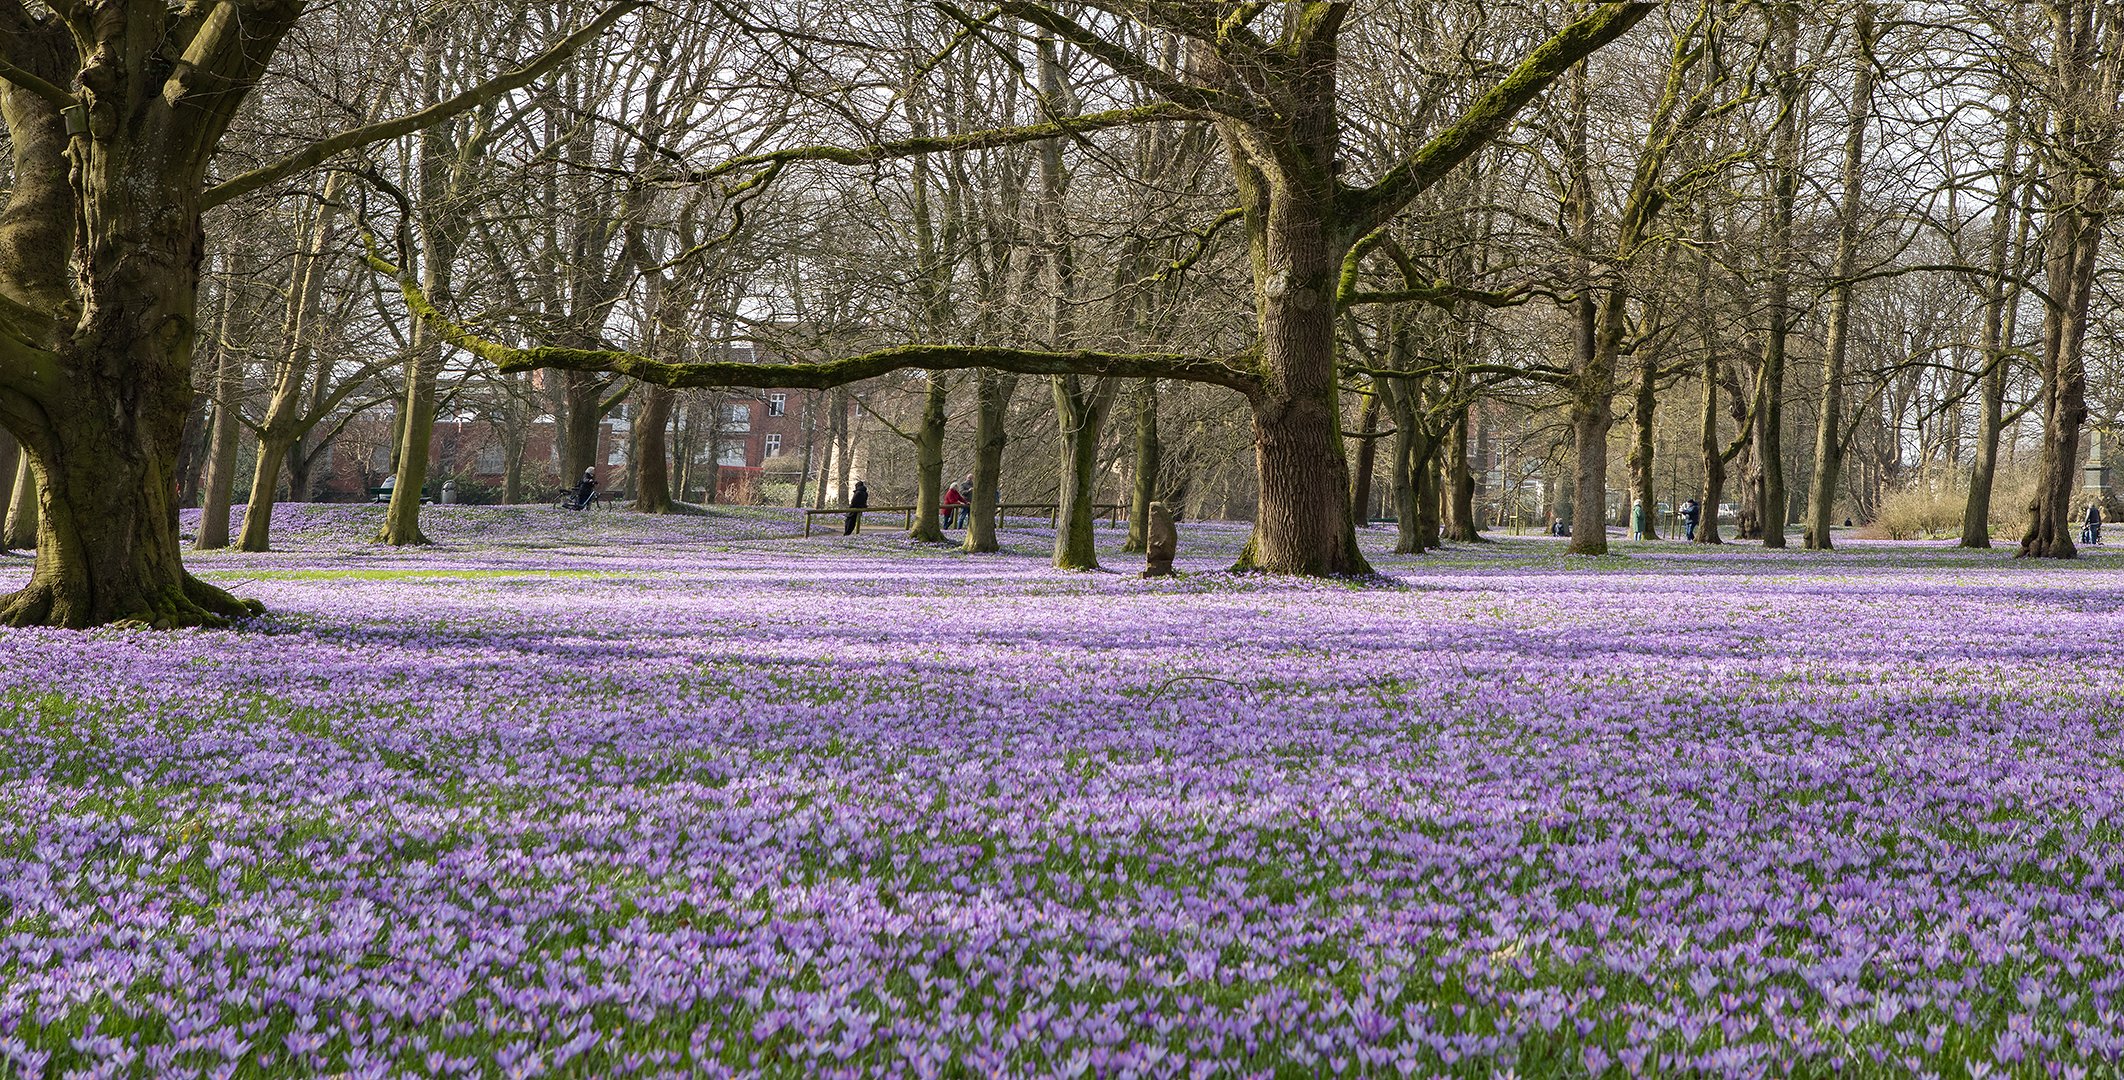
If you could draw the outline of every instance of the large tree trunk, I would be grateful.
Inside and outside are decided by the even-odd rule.
[[[1630,457],[1632,501],[1643,517],[1643,540],[1658,540],[1655,479],[1657,383],[1658,367],[1656,356],[1642,358],[1634,391],[1633,442]]]
[[[2006,344],[2012,340],[2020,289],[2005,280],[2009,259],[2026,248],[2029,214],[2016,212],[2020,179],[2016,161],[2020,147],[2020,101],[2017,93],[2009,101],[2006,111],[2006,145],[1999,172],[1999,194],[1990,223],[1988,259],[1989,277],[1985,291],[1985,310],[1981,343],[1984,360],[1980,395],[1981,401],[1974,459],[1964,513],[1960,547],[1990,549],[1990,516],[2004,414],[2009,358]]]
[[[430,542],[420,529],[419,516],[423,489],[427,478],[430,448],[434,427],[437,386],[443,353],[440,343],[433,340],[424,328],[417,326],[412,358],[409,367],[394,485],[384,522],[376,538],[378,542],[394,546],[422,545]]]
[[[993,553],[999,550],[996,528],[1003,458],[1008,439],[1006,420],[1017,380],[1016,375],[984,370],[977,375],[977,405],[973,486],[964,550],[970,553]]]
[[[206,474],[202,489],[202,514],[194,545],[199,551],[226,548],[230,541],[230,516],[235,473],[238,466],[239,440],[244,429],[238,418],[243,389],[244,363],[239,350],[222,349],[215,381],[215,405],[207,455]]]
[[[1425,549],[1443,547],[1442,530],[1442,456],[1440,452],[1445,441],[1434,437],[1431,441],[1432,451],[1429,459],[1417,472],[1417,528]]]
[[[9,551],[11,538],[6,527],[6,516],[18,486],[23,460],[19,445],[10,432],[0,427],[0,551]]]
[[[1357,527],[1362,528],[1367,523],[1372,496],[1372,484],[1377,462],[1377,422],[1382,409],[1381,393],[1376,389],[1366,396],[1359,417],[1359,437],[1352,472],[1351,512]]]
[[[2021,557],[2074,558],[2072,498],[2079,472],[2079,434],[2087,415],[2084,343],[2111,183],[2110,114],[2117,108],[2118,86],[2101,81],[2105,73],[2114,78],[2115,65],[2102,65],[2101,39],[2114,16],[2105,16],[2098,4],[2065,2],[2050,9],[2057,37],[2055,81],[2061,105],[2055,108],[2051,146],[2055,147],[2046,226],[2045,280],[2053,304],[2046,305],[2043,345],[2043,386],[2044,426],[2038,488],[2030,507],[2030,523],[2019,550]]]
[[[1716,350],[1706,340],[1702,374],[1702,403],[1699,418],[1699,451],[1704,480],[1694,541],[1700,544],[1713,545],[1722,544],[1719,518],[1726,476],[1726,461],[1719,436],[1719,403],[1718,399],[1719,361]]]
[[[274,388],[260,431],[254,475],[238,546],[245,552],[269,551],[271,526],[283,468],[294,464],[289,499],[299,502],[307,498],[308,480],[300,451],[300,440],[319,415],[305,415],[305,390],[316,362],[314,321],[322,301],[325,275],[322,254],[335,244],[340,203],[337,196],[345,174],[336,172],[329,176],[314,221],[297,235],[299,247],[291,277]],[[316,381],[322,390],[321,375]]]
[[[18,450],[18,461],[15,467],[11,490],[12,494],[5,523],[4,537],[0,537],[0,548],[11,549],[35,548],[38,540],[40,508],[38,489],[39,481],[31,458]]]
[[[1767,294],[1768,323],[1753,412],[1756,421],[1755,462],[1760,478],[1759,512],[1762,543],[1765,548],[1785,548],[1789,514],[1782,445],[1782,414],[1785,362],[1791,321],[1792,227],[1798,179],[1798,150],[1799,83],[1796,56],[1798,30],[1795,11],[1788,5],[1775,8],[1776,33],[1781,49],[1780,71],[1788,75],[1781,83],[1779,119],[1773,135],[1772,204],[1768,238],[1771,262]]]
[[[917,483],[916,508],[908,535],[911,540],[941,543],[946,541],[941,525],[942,468],[948,406],[948,384],[943,374],[931,372],[929,376],[921,422],[915,440]]]
[[[675,509],[670,486],[668,449],[666,435],[672,410],[673,392],[668,388],[650,385],[633,420],[630,450],[630,472],[634,481],[636,511],[652,514],[669,514]]]
[[[1358,548],[1350,504],[1350,478],[1342,441],[1333,305],[1344,250],[1330,235],[1328,203],[1300,191],[1278,191],[1269,199],[1256,242],[1266,256],[1255,265],[1278,268],[1276,275],[1256,283],[1264,381],[1251,400],[1260,504],[1254,530],[1235,568],[1304,575],[1371,575],[1372,569]]]
[[[107,172],[118,165],[92,154],[90,187],[107,195],[90,206],[103,220],[82,253],[81,281],[89,302],[81,325],[61,347],[59,358],[74,375],[62,385],[45,387],[44,412],[67,422],[30,424],[20,434],[37,478],[37,563],[29,585],[0,604],[0,625],[83,627],[124,622],[163,628],[224,623],[258,609],[190,577],[181,565],[174,464],[190,399],[190,327],[196,299],[199,241],[196,215],[176,215],[181,227],[133,202],[137,196],[168,200],[175,194]]]
[[[834,388],[826,394],[830,410],[825,453],[819,465],[817,508],[845,505],[849,497],[848,426],[849,390],[845,386]]]
[[[1390,476],[1397,521],[1395,554],[1419,554],[1438,545],[1435,529],[1427,531],[1422,503],[1424,494],[1423,473],[1429,469],[1436,452],[1435,441],[1423,421],[1420,390],[1406,378],[1375,382],[1375,386],[1386,399],[1384,404],[1393,418],[1395,430]]]
[[[281,473],[294,445],[294,434],[290,431],[268,426],[259,439],[252,478],[253,482],[242,529],[238,538],[238,549],[248,552],[263,552],[270,549],[270,533],[274,509],[277,504]]]
[[[603,380],[594,374],[568,371],[563,379],[558,435],[561,486],[572,487],[586,470],[595,467],[599,443]],[[716,501],[712,495],[708,501]]]
[[[1611,400],[1605,393],[1580,396],[1572,402],[1569,415],[1574,444],[1573,515],[1569,553],[1602,556],[1607,553],[1607,440],[1613,421]]]
[[[1057,568],[1071,570],[1094,570],[1099,568],[1096,550],[1096,516],[1093,508],[1096,491],[1097,454],[1104,422],[1114,396],[1112,380],[1094,379],[1087,386],[1082,376],[1055,376],[1053,390],[1061,437],[1057,522],[1053,562]]]
[[[1469,543],[1487,542],[1480,532],[1481,526],[1475,505],[1476,481],[1470,458],[1470,429],[1472,422],[1471,411],[1463,407],[1455,423],[1449,429],[1446,447],[1447,502],[1445,540]]]
[[[72,414],[76,421],[36,435],[32,450],[42,482],[35,571],[27,587],[0,604],[0,623],[16,626],[49,625],[79,628],[130,621],[159,628],[219,623],[255,610],[221,591],[190,578],[180,563],[174,478],[169,471],[182,425],[182,399],[176,395],[134,395],[112,385],[92,389],[93,398],[127,406],[115,422],[88,422],[93,406]]]
[[[1138,381],[1135,390],[1135,436],[1128,535],[1123,551],[1134,553],[1146,553],[1148,546],[1148,524],[1149,504],[1158,498],[1158,482],[1162,464],[1162,446],[1158,425],[1158,380],[1146,378]]]
[[[1875,35],[1872,5],[1860,2],[1855,18],[1853,46],[1855,69],[1842,175],[1842,193],[1838,207],[1839,235],[1834,267],[1827,343],[1824,348],[1822,397],[1817,430],[1814,473],[1810,487],[1803,546],[1814,551],[1832,548],[1831,529],[1843,449],[1842,434],[1843,392],[1853,290],[1850,278],[1855,267],[1859,245],[1858,204],[1863,177],[1865,128],[1870,117],[1873,87],[1872,52]]]

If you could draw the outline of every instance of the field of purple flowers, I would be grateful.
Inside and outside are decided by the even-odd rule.
[[[2124,1047],[2124,673],[2124,557],[2045,567],[1920,544],[1873,544],[1825,555],[1624,544],[1625,557],[1574,561],[1535,537],[1380,563],[1391,588],[1224,575],[1243,529],[1184,525],[1179,580],[1052,572],[1039,531],[1013,532],[1000,558],[910,546],[890,536],[796,538],[787,510],[672,519],[531,509],[435,508],[429,550],[373,548],[374,507],[294,508],[275,554],[197,557],[200,574],[272,608],[256,626],[223,633],[0,631],[0,1073],[154,1076],[1145,1076],[2115,1075]],[[26,577],[26,559],[6,557],[0,588]]]

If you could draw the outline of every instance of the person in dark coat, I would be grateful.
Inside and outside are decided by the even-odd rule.
[[[859,480],[855,485],[848,504],[851,510],[846,517],[843,536],[855,534],[860,522],[862,509],[867,507],[868,501],[867,485]]]
[[[1685,540],[1694,541],[1700,517],[1701,507],[1697,500],[1691,499],[1684,502],[1679,511],[1685,528]]]
[[[2100,544],[2100,530],[2102,522],[2102,517],[2099,503],[2091,502],[2088,507],[2084,521],[2083,536],[2083,542],[2089,544]]]
[[[595,495],[597,484],[594,467],[585,469],[581,479],[568,497],[567,503],[569,508],[578,511],[584,509]]]

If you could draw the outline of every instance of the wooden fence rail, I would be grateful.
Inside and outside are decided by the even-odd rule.
[[[805,522],[804,536],[812,536],[813,522],[818,517],[844,517],[852,512],[865,516],[878,513],[903,515],[903,527],[911,529],[913,516],[917,508],[912,506],[871,506],[858,510],[846,507],[804,510]],[[1002,526],[1008,513],[1016,510],[1022,517],[1026,511],[1045,512],[1050,518],[1050,527],[1057,527],[1059,519],[1059,503],[1010,503],[997,506],[997,526]],[[1110,524],[1117,525],[1126,518],[1128,504],[1102,503],[1094,505],[1095,515],[1108,517]],[[859,516],[856,531],[860,533],[863,527],[863,520]]]

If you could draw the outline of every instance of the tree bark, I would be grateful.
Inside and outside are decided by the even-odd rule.
[[[1137,381],[1135,397],[1135,434],[1128,535],[1123,551],[1133,553],[1145,553],[1148,547],[1147,527],[1150,502],[1157,501],[1159,475],[1162,465],[1162,446],[1158,424],[1158,380],[1149,378]]]
[[[1470,458],[1470,429],[1472,422],[1471,411],[1463,406],[1456,421],[1449,429],[1446,448],[1446,478],[1448,482],[1445,540],[1469,543],[1489,542],[1481,534],[1481,526],[1475,504],[1476,482]]]
[[[1775,7],[1774,21],[1779,50],[1780,114],[1774,130],[1770,175],[1772,204],[1768,235],[1771,263],[1766,300],[1768,319],[1753,411],[1756,423],[1755,462],[1760,478],[1758,509],[1763,547],[1775,549],[1785,547],[1789,515],[1782,446],[1782,414],[1785,363],[1791,321],[1792,229],[1798,177],[1800,76],[1796,59],[1798,27],[1794,6],[1788,3]]]
[[[1365,399],[1359,417],[1359,437],[1352,473],[1351,507],[1356,524],[1360,529],[1366,524],[1369,514],[1373,476],[1376,471],[1377,445],[1377,423],[1382,407],[1379,391],[1375,388]]]
[[[2022,557],[2074,558],[2072,498],[2079,472],[2079,432],[2087,417],[2084,340],[2110,190],[2115,181],[2110,169],[2118,90],[2116,62],[2105,63],[2101,39],[2116,19],[2097,2],[2066,0],[2049,8],[2057,38],[2055,79],[2058,104],[2053,111],[2051,206],[2047,209],[2045,279],[2053,303],[2045,306],[2042,396],[2044,419],[2038,487],[2030,507],[2030,524],[2017,553]]]
[[[651,385],[645,388],[644,397],[633,420],[629,470],[634,479],[636,511],[652,514],[670,514],[675,509],[670,486],[668,447],[666,435],[672,411],[673,390]]]
[[[1720,378],[1718,353],[1708,338],[1703,342],[1704,362],[1700,377],[1702,384],[1702,402],[1699,418],[1699,451],[1704,480],[1694,541],[1699,544],[1714,545],[1722,544],[1719,518],[1726,476],[1726,461],[1719,436],[1718,420],[1719,416],[1718,386]],[[1699,307],[1706,303],[1705,290],[1699,287]],[[1707,313],[1703,322],[1708,332],[1709,318]]]
[[[11,524],[12,509],[18,493],[33,490],[34,479],[29,477],[25,467],[27,460],[13,436],[4,429],[0,429],[0,551],[7,551],[17,546],[15,532]],[[28,543],[34,543],[34,527],[29,532]]]
[[[819,462],[815,508],[823,509],[830,505],[845,505],[847,497],[845,475],[837,488],[833,483],[836,466],[845,469],[845,447],[847,391],[845,387],[836,387],[822,395],[830,404],[825,452]]]
[[[234,479],[238,463],[239,440],[244,429],[237,416],[243,392],[244,362],[237,349],[223,349],[219,358],[215,382],[215,406],[207,457],[206,476],[202,488],[202,514],[194,545],[198,550],[214,550],[228,547],[230,540],[230,518]]]
[[[1008,439],[1007,420],[1010,403],[1016,387],[1017,376],[984,369],[977,374],[977,405],[972,494],[964,550],[970,553],[993,553],[1000,550],[996,530],[1003,457]]]
[[[916,456],[917,486],[914,519],[908,533],[909,540],[942,543],[946,541],[941,525],[942,472],[948,407],[948,386],[943,375],[932,373],[928,379],[921,421],[914,441]]]
[[[376,538],[377,542],[393,546],[425,545],[430,542],[421,530],[419,520],[422,493],[428,473],[429,456],[434,427],[438,378],[443,357],[443,346],[420,328],[416,328],[412,357],[409,362],[395,480],[385,520]]]
[[[1873,87],[1872,52],[1875,37],[1873,5],[1861,2],[1856,9],[1852,55],[1856,66],[1851,98],[1842,175],[1842,193],[1838,208],[1838,236],[1822,374],[1823,382],[1815,451],[1815,468],[1810,488],[1803,545],[1812,551],[1832,548],[1831,530],[1843,450],[1843,391],[1854,285],[1850,279],[1856,264],[1859,240],[1858,206],[1863,178],[1866,125],[1871,115]]]
[[[586,470],[596,466],[602,416],[604,380],[591,373],[570,372],[563,378],[562,409],[558,431],[559,443],[560,479],[563,487],[572,486]]]
[[[33,463],[28,455],[18,451],[18,461],[14,470],[11,499],[5,525],[5,536],[0,541],[0,548],[15,549],[31,549],[37,545],[39,532],[40,502],[38,491],[39,482]]]
[[[2017,212],[2022,185],[2017,163],[2020,147],[2020,100],[2017,92],[2011,95],[2006,109],[2006,142],[1998,175],[1999,195],[1993,211],[1988,238],[1988,270],[1981,344],[1984,361],[1980,395],[1981,401],[1975,452],[1960,542],[1963,548],[1990,549],[1990,521],[2004,411],[2009,363],[2008,343],[2012,340],[2020,288],[2005,281],[2010,258],[2026,249],[2029,215]]]
[[[1079,376],[1057,376],[1053,383],[1054,400],[1061,427],[1057,524],[1053,560],[1055,567],[1068,570],[1098,570],[1095,510],[1097,455],[1104,421],[1114,397],[1112,380],[1094,379],[1089,385]]]
[[[1633,441],[1630,458],[1632,495],[1631,502],[1642,511],[1643,518],[1643,540],[1657,540],[1657,498],[1655,474],[1657,385],[1658,365],[1656,356],[1645,356],[1640,364],[1634,392]]]

